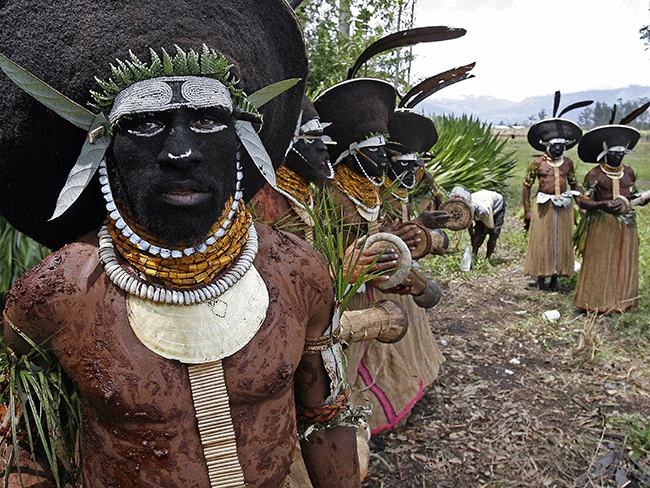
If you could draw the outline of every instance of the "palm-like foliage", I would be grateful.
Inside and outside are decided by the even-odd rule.
[[[46,256],[52,251],[34,241],[14,228],[0,215],[0,308],[4,308],[7,291],[12,288],[17,279],[21,277],[25,271],[36,265]]]
[[[19,457],[18,445],[25,445],[34,460],[42,451],[48,469],[58,488],[66,486],[77,486],[79,463],[78,447],[80,446],[81,424],[80,410],[77,392],[64,374],[59,363],[43,349],[31,341],[14,326],[15,331],[33,347],[28,354],[18,357],[0,338],[0,401],[4,413],[0,430],[0,443],[12,444],[12,450],[4,478],[6,483],[11,472],[16,472],[21,476],[21,468],[31,468],[29,461]],[[5,323],[13,326],[6,316]]]
[[[482,190],[502,191],[515,166],[514,152],[506,152],[505,148],[507,141],[491,134],[490,130],[491,126],[485,124],[474,118],[463,115],[460,119],[447,116],[440,117],[436,122],[439,139],[433,148],[434,158],[427,163],[427,169],[433,176],[438,186],[447,191],[458,185],[462,185],[471,192]]]

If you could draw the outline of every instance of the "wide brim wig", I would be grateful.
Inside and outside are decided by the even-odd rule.
[[[599,163],[598,157],[606,148],[623,147],[629,150],[633,149],[640,137],[640,132],[636,129],[632,127],[624,125],[608,125],[595,128],[585,133],[580,142],[578,148],[578,155],[582,161],[589,163]]]
[[[160,53],[161,48],[173,54],[178,46],[186,52],[192,49],[200,53],[204,45],[224,54],[233,65],[232,72],[240,81],[239,88],[249,95],[270,84],[291,78],[302,78],[300,83],[260,108],[264,123],[259,135],[275,167],[279,167],[293,134],[299,113],[308,69],[303,37],[294,14],[285,0],[220,0],[167,0],[133,1],[68,0],[64,1],[9,0],[0,4],[0,48],[3,54],[75,102],[87,108],[91,90],[99,90],[94,77],[106,80],[111,77],[110,63],[130,58],[129,50],[145,63],[150,61],[150,47]],[[76,203],[59,218],[48,221],[54,210],[57,197],[78,157],[87,134],[42,105],[15,85],[7,76],[0,74],[0,213],[19,230],[50,248],[56,249],[99,226],[106,214],[96,175]],[[247,155],[244,161],[245,199],[251,199],[266,181]]]
[[[548,142],[554,139],[563,139],[567,141],[566,148],[569,149],[579,143],[582,135],[582,131],[578,125],[568,119],[554,118],[550,118],[538,122],[531,126],[528,132],[527,137],[529,144],[535,149],[539,151],[545,151]]]
[[[434,123],[430,118],[418,113],[406,110],[397,110],[391,116],[388,122],[389,142],[401,144],[404,148],[404,152],[421,154],[427,152],[434,146],[438,139],[438,135]]]
[[[333,161],[354,142],[360,142],[375,134],[388,134],[388,121],[395,108],[397,93],[391,84],[382,80],[369,78],[358,78],[345,81],[331,87],[320,94],[314,101],[314,106],[320,117],[321,122],[332,124],[325,128],[325,134],[332,138],[337,144],[329,147],[331,157]]]

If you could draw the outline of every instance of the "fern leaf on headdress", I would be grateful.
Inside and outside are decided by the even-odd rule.
[[[163,67],[160,58],[156,52],[150,47],[150,56],[152,61],[149,69],[151,74],[153,77],[160,76],[163,71]]]
[[[163,71],[165,76],[171,76],[173,73],[173,64],[172,59],[163,47],[162,51],[163,57]]]
[[[129,60],[116,60],[116,64],[110,64],[111,76],[107,81],[95,78],[100,90],[91,92],[92,100],[91,107],[101,112],[110,111],[115,98],[120,92],[137,82],[162,76],[205,76],[216,79],[223,83],[230,92],[234,102],[241,110],[256,113],[255,107],[247,104],[245,94],[237,87],[238,81],[231,73],[231,65],[225,56],[203,44],[202,50],[200,54],[192,49],[185,53],[179,46],[175,46],[177,53],[172,57],[161,47],[161,57],[154,50],[150,49],[151,64],[148,66],[137,57],[133,52],[129,51]]]
[[[188,54],[187,58],[187,62],[190,73],[197,75],[201,73],[199,61],[199,55],[192,49]]]
[[[129,54],[131,58],[129,65],[131,70],[139,81],[146,79],[152,76],[152,71],[141,61],[135,55],[130,49]]]

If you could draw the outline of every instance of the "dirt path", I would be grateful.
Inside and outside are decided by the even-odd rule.
[[[430,322],[446,361],[437,380],[415,407],[408,422],[395,430],[374,436],[371,440],[373,455],[364,488],[393,487],[435,487],[440,488],[617,486],[606,482],[605,468],[620,454],[621,475],[633,480],[627,487],[650,487],[650,480],[634,481],[632,475],[640,469],[629,459],[625,441],[626,429],[616,420],[640,412],[647,418],[650,414],[649,344],[633,344],[614,338],[608,329],[611,318],[601,317],[595,321],[571,308],[571,294],[541,293],[527,286],[532,280],[523,276],[522,255],[504,255],[498,250],[501,259],[494,273],[471,282],[449,281],[441,302],[430,313]],[[541,319],[543,311],[559,309],[563,317],[555,323]],[[641,452],[640,466],[650,473],[649,453]],[[583,476],[595,463],[602,468],[588,479]],[[608,455],[602,465],[595,462]]]

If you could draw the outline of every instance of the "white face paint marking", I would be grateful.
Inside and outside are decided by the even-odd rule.
[[[183,159],[188,157],[192,154],[192,150],[190,149],[188,149],[188,151],[180,155],[174,155],[170,153],[167,154],[168,158],[174,160]]]
[[[130,134],[141,137],[152,137],[159,134],[160,133],[164,130],[164,126],[161,125],[161,126],[155,129],[148,132],[136,129],[129,129],[126,131]]]
[[[226,128],[227,126],[223,124],[219,124],[221,125],[216,125],[208,127],[190,127],[190,130],[197,133],[215,133],[220,131]]]

